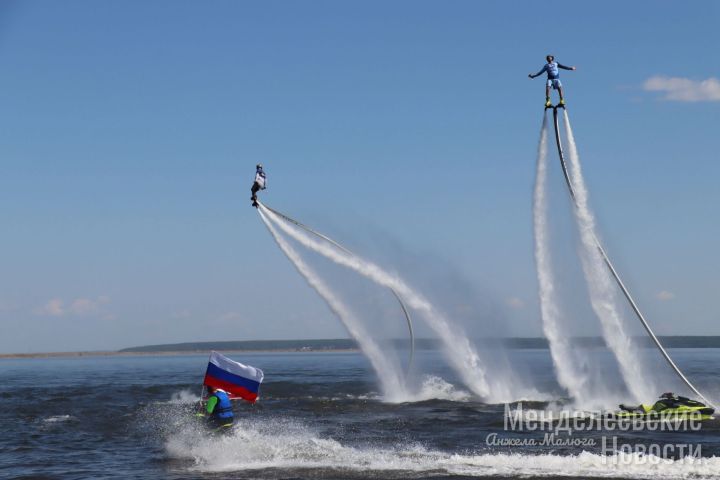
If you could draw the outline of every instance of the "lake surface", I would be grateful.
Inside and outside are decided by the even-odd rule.
[[[263,369],[266,377],[258,404],[235,403],[236,424],[227,435],[210,434],[192,415],[207,361],[207,355],[67,358],[0,360],[0,478],[153,478],[176,479],[207,478],[483,478],[499,477],[552,478],[720,478],[720,421],[704,421],[698,429],[617,431],[603,427],[589,431],[558,432],[554,439],[576,440],[579,444],[541,443],[554,428],[551,420],[540,430],[508,428],[505,404],[485,404],[469,393],[445,365],[439,352],[418,352],[416,381],[422,393],[412,402],[386,402],[368,362],[358,353],[276,353],[232,354],[232,358]],[[564,400],[555,380],[548,350],[517,350],[509,352],[514,367],[529,374],[541,396],[523,399],[524,415],[530,419],[561,410]],[[711,395],[718,391],[719,349],[674,349],[671,353],[687,374]],[[675,446],[655,456],[636,451],[638,446]],[[616,452],[603,447],[603,440],[621,445],[633,445],[633,452]],[[678,445],[688,445],[699,458],[685,458]],[[502,438],[516,445],[497,444]],[[600,352],[599,363],[609,354]]]

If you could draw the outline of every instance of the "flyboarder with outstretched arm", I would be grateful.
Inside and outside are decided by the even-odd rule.
[[[576,67],[572,66],[566,66],[554,61],[554,55],[546,55],[547,64],[536,74],[529,74],[528,77],[532,79],[545,73],[547,73],[546,91],[546,100],[545,107],[547,108],[552,106],[550,98],[550,90],[551,88],[558,90],[560,98],[559,106],[564,106],[565,104],[563,93],[562,85],[559,78],[559,69],[570,70],[576,70]]]
[[[251,198],[252,202],[252,206],[258,208],[257,197],[257,191],[266,189],[266,175],[263,169],[262,164],[256,164],[256,173],[253,184],[251,188],[252,195]]]

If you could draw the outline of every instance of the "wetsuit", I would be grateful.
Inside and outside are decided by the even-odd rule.
[[[215,390],[208,398],[206,407],[206,411],[210,416],[208,419],[209,424],[215,428],[226,427],[232,426],[234,418],[231,402],[226,392],[222,390]]]
[[[543,73],[547,73],[547,86],[552,88],[557,89],[562,87],[559,77],[559,69],[572,70],[572,67],[565,66],[554,61],[544,65],[542,69],[538,73],[530,75],[531,78],[535,78],[543,74]]]
[[[266,176],[262,168],[257,168],[254,182],[251,188],[252,195],[251,199],[255,205],[257,199],[257,191],[266,189]]]

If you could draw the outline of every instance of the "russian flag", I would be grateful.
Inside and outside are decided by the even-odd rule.
[[[241,398],[252,403],[256,401],[258,397],[260,385],[264,378],[264,373],[260,369],[237,362],[230,359],[217,352],[213,351],[210,356],[208,365],[204,380],[204,385],[215,388],[221,389],[228,393],[231,398]]]

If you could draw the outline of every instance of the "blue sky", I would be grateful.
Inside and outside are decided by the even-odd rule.
[[[247,201],[255,163],[264,162],[270,181],[264,200],[395,268],[411,282],[441,263],[475,287],[516,335],[540,334],[532,246],[531,201],[535,154],[543,100],[543,80],[526,78],[541,67],[547,52],[579,69],[562,76],[592,200],[609,250],[660,334],[720,334],[718,235],[720,230],[717,151],[720,90],[718,64],[720,6],[711,2],[478,2],[168,2],[26,1],[0,5],[0,220],[3,226],[0,285],[0,352],[118,348],[140,344],[198,340],[345,336],[341,327],[277,249]],[[428,267],[402,270],[410,258],[426,258]]]

